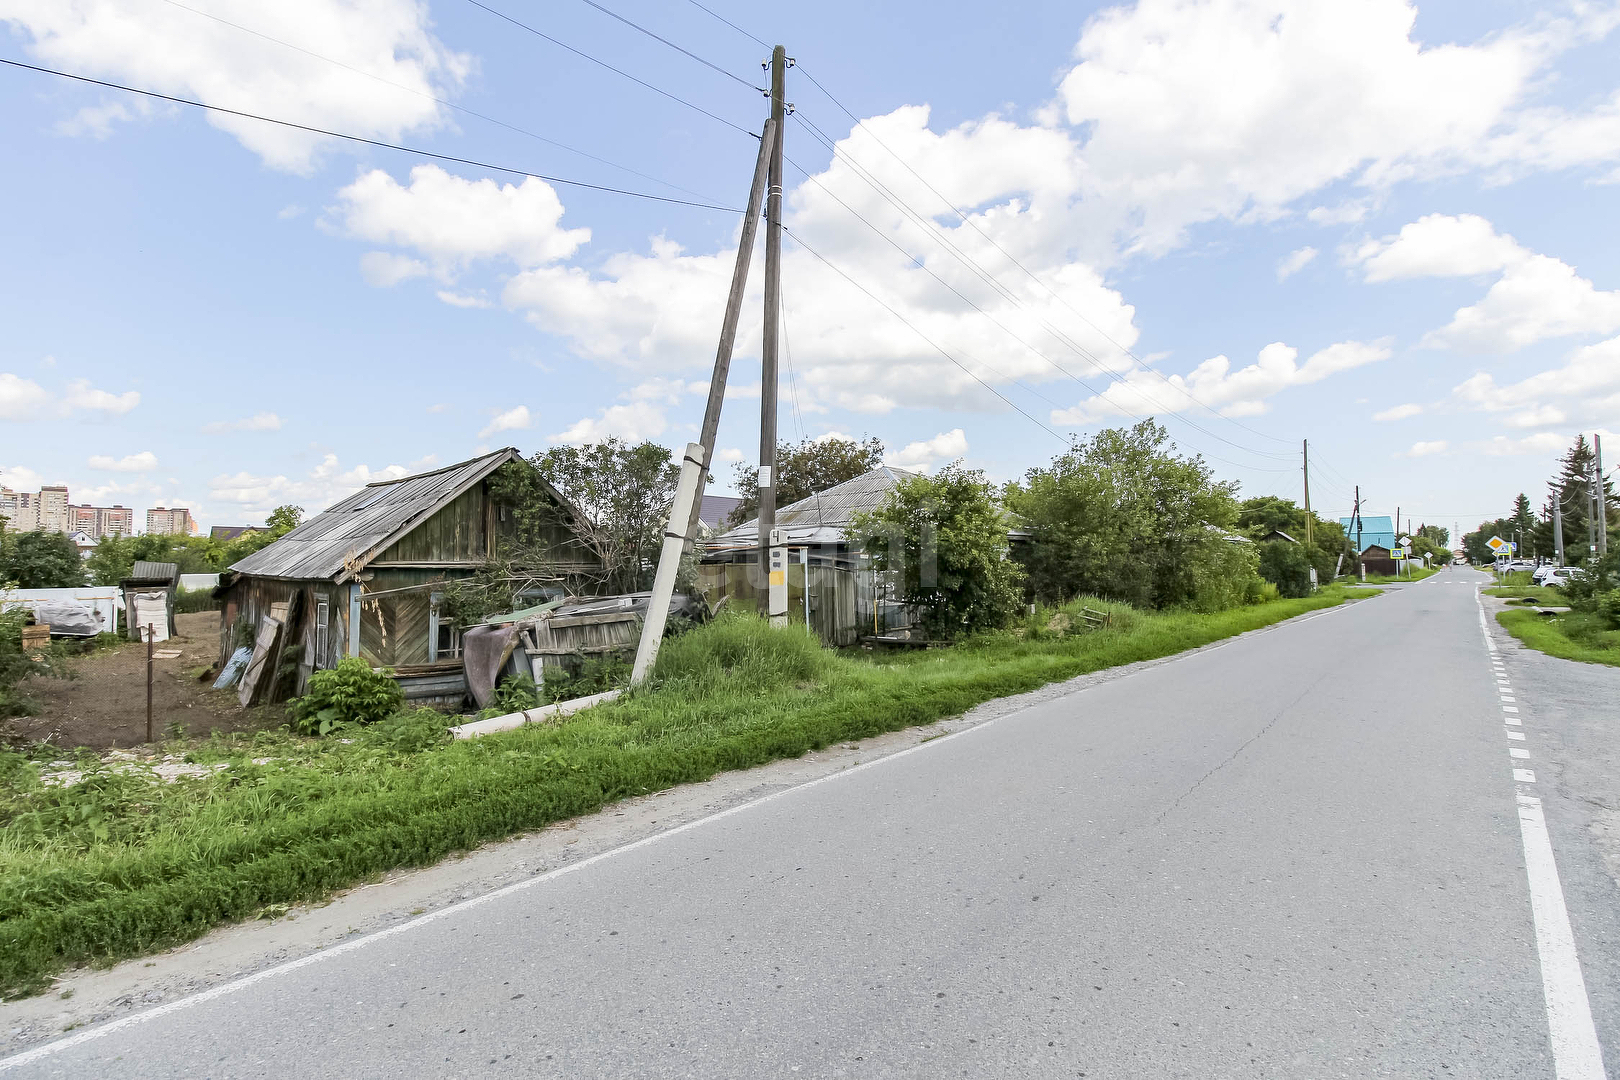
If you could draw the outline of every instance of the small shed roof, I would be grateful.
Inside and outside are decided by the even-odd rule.
[[[723,524],[735,509],[742,503],[742,499],[733,496],[705,495],[701,497],[699,516],[700,522],[711,529],[716,528]]]
[[[884,465],[865,474],[777,510],[775,515],[776,527],[785,531],[791,544],[837,544],[843,542],[845,529],[856,514],[878,510],[901,481],[920,475]],[[752,548],[758,545],[758,517],[717,536],[708,546],[711,551]]]
[[[341,584],[388,547],[508,461],[524,459],[515,448],[508,447],[473,459],[400,479],[371,483],[295,528],[274,543],[234,564],[230,569],[243,575],[302,580],[331,579]],[[564,507],[572,507],[548,484],[545,489]]]
[[[177,563],[162,563],[142,560],[134,563],[130,572],[123,580],[127,583],[154,583],[171,584],[179,578],[179,568]]]

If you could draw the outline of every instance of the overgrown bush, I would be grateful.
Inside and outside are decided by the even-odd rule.
[[[212,589],[177,589],[175,600],[175,610],[178,615],[219,609],[219,602],[214,598]]]
[[[52,661],[60,651],[54,648],[41,654],[42,659],[36,659],[22,648],[22,632],[30,617],[27,610],[21,607],[0,613],[0,718],[26,714],[32,711],[26,699],[16,691],[17,685],[32,674],[52,674],[55,666]]]
[[[663,643],[653,674],[661,682],[680,682],[697,694],[718,690],[774,689],[818,682],[830,671],[835,659],[808,628],[796,625],[772,629],[765,618],[749,612],[728,611],[707,625]]]
[[[627,684],[632,670],[631,664],[615,656],[604,656],[583,660],[572,669],[556,669],[546,674],[540,695],[546,702],[551,703],[602,693]]]
[[[1284,597],[1295,598],[1309,595],[1311,562],[1308,551],[1300,544],[1281,539],[1260,543],[1258,569],[1260,576],[1273,585],[1278,593]]]
[[[301,734],[325,735],[340,723],[374,723],[394,715],[404,706],[404,693],[388,675],[375,672],[359,656],[341,659],[335,668],[316,672],[310,676],[307,694],[290,702],[291,726]]]
[[[495,688],[490,705],[479,712],[481,718],[490,718],[536,708],[541,702],[540,691],[532,677],[527,674],[503,678]]]

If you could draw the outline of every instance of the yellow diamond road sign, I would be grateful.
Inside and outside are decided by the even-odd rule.
[[[1498,536],[1494,536],[1487,542],[1487,546],[1491,548],[1494,552],[1498,552],[1507,547],[1507,542],[1503,540]]]

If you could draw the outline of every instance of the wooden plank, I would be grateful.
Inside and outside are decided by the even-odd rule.
[[[627,610],[622,612],[571,616],[554,616],[546,621],[554,629],[632,622],[640,620],[640,616]]]
[[[261,685],[267,681],[267,670],[270,657],[274,654],[282,633],[282,623],[267,615],[262,618],[249,663],[240,681],[238,695],[240,704],[245,707],[251,707],[261,695]]]

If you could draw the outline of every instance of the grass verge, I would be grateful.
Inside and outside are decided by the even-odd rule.
[[[1417,567],[1399,575],[1368,575],[1364,583],[1382,585],[1408,583],[1422,580],[1433,575],[1438,572],[1438,568],[1428,568]],[[1357,580],[1352,577],[1346,580],[1351,584],[1355,584]]]
[[[1571,612],[1550,616],[1541,616],[1529,610],[1500,611],[1495,618],[1514,637],[1529,647],[1558,658],[1583,662],[1620,666],[1620,631],[1606,629],[1600,617],[1589,613]]]
[[[1561,591],[1553,587],[1530,585],[1516,585],[1503,587],[1488,587],[1483,590],[1484,594],[1506,599],[1529,600],[1541,605],[1560,606],[1568,606],[1568,601]]]
[[[982,702],[1112,666],[1163,657],[1366,594],[1332,586],[1309,598],[1277,601],[1216,613],[1138,613],[1123,605],[1086,601],[1115,613],[1110,628],[1074,634],[1078,620],[1043,611],[1018,632],[982,636],[951,648],[891,656],[848,656],[825,650],[802,628],[770,633],[753,618],[729,618],[668,642],[659,659],[656,685],[553,726],[533,726],[472,741],[448,742],[445,718],[423,710],[320,741],[267,731],[170,746],[198,771],[166,782],[148,764],[109,765],[93,755],[81,755],[73,783],[47,783],[52,766],[38,757],[0,752],[0,989],[4,997],[40,992],[56,971],[80,961],[104,964],[194,939],[218,924],[322,896],[393,869],[429,864],[453,852],[596,810],[613,801],[962,713]]]

